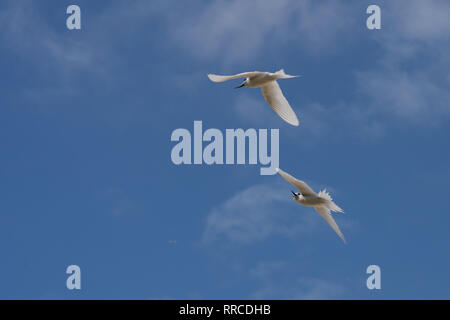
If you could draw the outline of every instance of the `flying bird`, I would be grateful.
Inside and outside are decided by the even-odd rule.
[[[245,78],[242,84],[234,88],[248,87],[253,88],[261,87],[262,93],[267,102],[272,108],[283,120],[292,125],[297,126],[299,125],[299,121],[295,113],[284,96],[276,80],[281,79],[293,78],[299,76],[286,75],[283,69],[282,69],[274,73],[254,71],[252,72],[246,72],[228,76],[208,74],[209,79],[214,82],[222,82],[239,78]]]
[[[331,211],[344,213],[342,209],[334,203],[330,195],[325,189],[321,191],[317,194],[303,181],[297,179],[293,177],[289,174],[277,168],[277,172],[287,181],[297,188],[300,192],[291,191],[293,195],[293,198],[296,202],[305,206],[312,206],[325,220],[329,224],[342,240],[346,243],[345,238],[332,216],[330,212]]]

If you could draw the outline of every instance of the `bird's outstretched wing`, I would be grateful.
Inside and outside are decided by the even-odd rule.
[[[222,82],[230,80],[239,78],[243,78],[252,77],[262,73],[263,72],[254,71],[252,72],[246,72],[233,75],[222,75],[208,74],[208,77],[211,81],[216,82]]]
[[[264,97],[267,102],[272,108],[283,120],[292,125],[297,126],[299,125],[299,121],[295,113],[284,96],[277,82],[275,81],[271,81],[261,86],[262,93]]]
[[[344,236],[340,230],[338,226],[332,216],[329,209],[327,207],[323,206],[314,206],[315,210],[322,216],[333,229],[344,242],[345,244],[346,242],[345,238]]]
[[[296,187],[300,192],[303,196],[313,196],[317,194],[303,181],[297,179],[293,177],[289,174],[278,168],[277,171],[284,179]]]

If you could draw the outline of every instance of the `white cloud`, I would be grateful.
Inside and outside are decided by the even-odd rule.
[[[261,280],[263,280],[267,279],[275,273],[278,272],[282,271],[287,265],[287,263],[283,261],[263,261],[265,262],[260,262],[257,266],[251,269],[250,268],[249,274],[252,276]]]
[[[316,213],[312,210],[300,207],[292,201],[288,186],[279,188],[277,184],[272,184],[268,185],[256,185],[248,188],[238,193],[223,203],[212,209],[207,218],[203,239],[207,243],[221,240],[248,244],[261,241],[271,236],[278,236],[291,238],[310,234],[314,230],[316,225],[320,220]]]
[[[297,287],[291,291],[295,299],[305,299],[309,300],[318,299],[333,299],[338,297],[345,292],[344,287],[338,284],[333,282],[315,278],[299,278],[295,283]]]
[[[49,20],[41,11],[46,7],[34,1],[24,1],[9,1],[4,4],[5,8],[0,14],[0,39],[7,50],[10,50],[19,56],[24,62],[29,64],[30,72],[37,72],[47,75],[57,76],[62,82],[60,86],[69,84],[77,71],[88,71],[90,76],[101,76],[103,81],[107,81],[111,76],[110,72],[114,70],[117,63],[123,63],[115,46],[150,20],[147,19],[158,13],[162,6],[144,1],[131,4],[119,3],[107,5],[99,10],[86,10],[82,5],[81,10],[82,23],[81,30],[71,31],[66,30],[65,18],[68,16],[65,11],[65,7],[61,6],[60,25],[53,24],[55,20]]]
[[[282,299],[305,300],[319,300],[336,299],[340,297],[345,291],[344,287],[334,282],[313,278],[300,278],[293,281],[288,285],[282,285],[274,283],[267,285],[256,291],[252,295],[252,299]]]
[[[401,2],[393,2],[389,4],[392,6],[393,11],[385,11],[389,14],[390,13],[391,22],[395,24],[395,27],[401,37],[405,39],[424,41],[428,42],[439,41],[448,39],[448,30],[450,30],[450,20],[447,15],[450,11],[450,3],[446,0],[432,0],[428,1],[416,0],[409,0],[406,4]]]
[[[292,279],[292,264],[285,261],[265,261],[259,263],[249,271],[249,275],[257,280],[260,284],[260,288],[256,290],[251,294],[251,298],[256,299],[298,299],[302,300],[313,299],[335,299],[342,295],[345,291],[344,287],[336,282],[312,277],[299,277]],[[294,264],[296,269],[300,267],[296,264]]]
[[[197,57],[228,63],[238,62],[243,58],[261,57],[270,51],[277,54],[285,46],[294,46],[308,52],[321,53],[322,49],[336,43],[338,34],[349,27],[354,19],[345,14],[349,7],[337,1],[318,2],[309,0],[302,1],[290,0],[271,1],[259,0],[250,2],[217,0],[212,2],[195,1],[188,6],[182,5],[175,1],[137,1],[130,4],[114,3],[95,11],[90,11],[90,19],[82,19],[82,30],[73,32],[63,32],[65,28],[64,19],[61,19],[61,26],[57,28],[49,23],[39,10],[38,5],[32,1],[10,1],[5,5],[6,9],[0,15],[0,36],[8,43],[8,48],[14,50],[27,58],[40,58],[57,72],[70,71],[79,67],[101,69],[106,63],[110,67],[115,63],[107,63],[115,54],[114,45],[132,33],[144,29],[149,26],[160,27],[172,45],[178,46]],[[82,34],[82,37],[74,37],[75,34]],[[333,50],[322,53],[329,55]],[[152,41],[149,37],[144,41]]]
[[[438,83],[433,79],[433,75],[425,68],[412,74],[405,71],[397,66],[393,71],[389,70],[377,71],[359,74],[361,86],[369,98],[373,107],[378,109],[378,112],[384,112],[390,114],[409,120],[422,122],[437,120],[442,116],[447,116],[450,112],[450,93],[448,88]]]
[[[66,35],[65,37],[60,34],[46,22],[42,16],[37,10],[33,2],[29,1],[22,1],[20,2],[11,2],[7,5],[5,10],[0,14],[0,36],[7,48],[18,54],[23,58],[27,60],[38,60],[40,63],[34,63],[33,67],[42,69],[47,72],[51,71],[66,72],[73,68],[87,66],[93,62],[93,55],[91,50],[81,42],[76,40]]]
[[[414,0],[407,3],[390,2],[386,4],[382,12],[386,12],[382,28],[378,39],[382,52],[381,56],[374,64],[374,69],[356,73],[360,89],[367,102],[367,107],[375,114],[387,114],[422,125],[435,124],[447,119],[450,114],[450,79],[447,72],[450,61],[448,54],[450,47],[448,40],[448,30],[450,30],[450,21],[447,16],[450,9],[450,3],[446,1],[424,1]]]
[[[181,15],[174,14],[176,18],[171,20],[169,26],[173,39],[194,55],[204,58],[212,58],[226,64],[237,62],[243,59],[251,59],[256,56],[263,56],[270,52],[274,52],[291,43],[301,44],[301,48],[307,52],[319,53],[325,48],[336,42],[336,35],[348,28],[355,19],[346,14],[348,6],[338,1],[317,2],[308,0],[302,1],[289,0],[269,1],[260,0],[245,2],[237,0],[228,1],[218,0],[212,2],[197,4],[189,14]]]
[[[122,62],[114,48],[123,39],[151,25],[160,28],[167,38],[168,47],[181,48],[185,54],[217,63],[218,73],[227,65],[242,64],[251,68],[255,60],[271,54],[278,60],[284,50],[294,48],[298,53],[319,55],[325,58],[335,55],[337,51],[348,52],[347,40],[354,42],[364,36],[378,45],[381,50],[372,67],[366,70],[353,70],[357,85],[354,96],[329,105],[319,101],[311,101],[306,105],[295,105],[304,132],[311,136],[320,137],[337,128],[351,132],[355,130],[362,136],[382,136],[389,122],[406,120],[426,125],[447,121],[450,113],[450,75],[446,71],[450,63],[448,33],[450,22],[446,14],[450,9],[450,2],[443,0],[426,1],[414,0],[407,3],[387,2],[382,4],[382,30],[372,31],[354,28],[359,22],[363,29],[365,13],[358,12],[358,7],[339,1],[299,1],[291,0],[269,1],[258,0],[250,2],[217,0],[212,2],[196,1],[187,7],[171,1],[138,1],[131,4],[111,4],[93,13],[89,22],[89,32],[82,31],[82,37],[74,37],[74,33],[63,32],[48,23],[34,2],[10,1],[0,15],[0,37],[5,48],[12,50],[29,63],[30,72],[38,70],[42,74],[53,73],[60,81],[58,90],[39,87],[28,89],[28,95],[37,96],[71,92],[76,89],[72,81],[77,70],[88,70],[90,75],[101,76],[102,81],[113,81],[111,74]],[[280,127],[275,115],[256,94],[241,94],[237,100],[235,108],[241,118],[256,124],[259,120],[269,126]],[[177,82],[185,81],[183,77],[174,76]],[[376,116],[389,116],[379,121]]]

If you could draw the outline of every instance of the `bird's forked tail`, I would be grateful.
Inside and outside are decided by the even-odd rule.
[[[279,71],[275,72],[275,75],[277,75],[277,78],[281,79],[284,78],[291,78],[300,77],[296,75],[289,75],[284,72],[284,69],[280,69]]]
[[[343,213],[344,212],[342,208],[341,208],[333,202],[333,200],[330,195],[326,189],[323,190],[318,193],[318,195],[319,197],[326,200],[327,203],[326,204],[327,208],[332,211],[337,212]]]

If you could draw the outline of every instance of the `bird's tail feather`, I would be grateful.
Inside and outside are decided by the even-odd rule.
[[[331,196],[325,188],[324,190],[320,191],[318,195],[320,197],[323,199],[327,200],[326,206],[332,211],[337,212],[343,213],[344,212],[342,208],[341,208],[333,202],[333,200]]]
[[[296,75],[295,76],[293,75],[289,75],[284,72],[284,69],[281,69],[278,71],[274,73],[279,77],[277,78],[289,78],[300,77]]]

